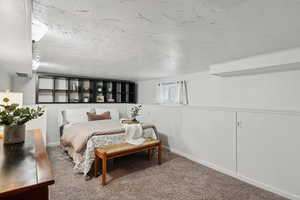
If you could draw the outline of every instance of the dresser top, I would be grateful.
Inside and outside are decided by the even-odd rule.
[[[3,139],[0,139],[0,197],[1,197],[15,193],[24,191],[38,187],[49,185],[54,183],[51,167],[43,140],[43,138],[40,129],[32,130],[26,132],[26,136],[25,143],[21,144],[9,145],[3,145]]]

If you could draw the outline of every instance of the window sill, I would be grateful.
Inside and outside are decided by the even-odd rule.
[[[189,106],[186,104],[182,104],[168,103],[158,103],[157,105],[163,106],[174,107],[178,107]]]

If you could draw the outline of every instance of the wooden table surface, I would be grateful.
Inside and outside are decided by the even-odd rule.
[[[37,189],[40,187],[44,187],[54,183],[51,167],[43,140],[43,138],[40,129],[28,131],[27,130],[26,135],[25,143],[21,144],[9,145],[3,145],[3,139],[0,139],[0,198],[9,196],[28,191],[28,190]]]

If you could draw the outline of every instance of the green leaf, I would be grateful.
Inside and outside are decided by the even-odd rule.
[[[18,108],[18,104],[12,104],[10,105],[3,105],[4,111],[3,109],[0,113],[0,125],[21,125],[26,123],[31,120],[35,119],[43,115],[44,114],[44,110],[40,107],[35,108],[37,109],[31,108],[33,109],[27,108]]]
[[[5,97],[4,99],[3,97],[3,102],[7,103],[11,100],[9,98]]]

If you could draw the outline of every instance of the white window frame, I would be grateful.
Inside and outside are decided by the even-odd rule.
[[[185,81],[175,81],[173,82],[163,82],[158,84],[157,93],[158,91],[157,95],[158,103],[164,105],[186,105],[187,103],[187,101],[186,83]],[[182,100],[185,99],[185,101]]]
[[[176,82],[172,83],[174,82],[170,83],[165,83],[161,85],[161,103],[164,104],[178,104],[178,100],[177,102],[178,96],[178,89],[177,84]]]

